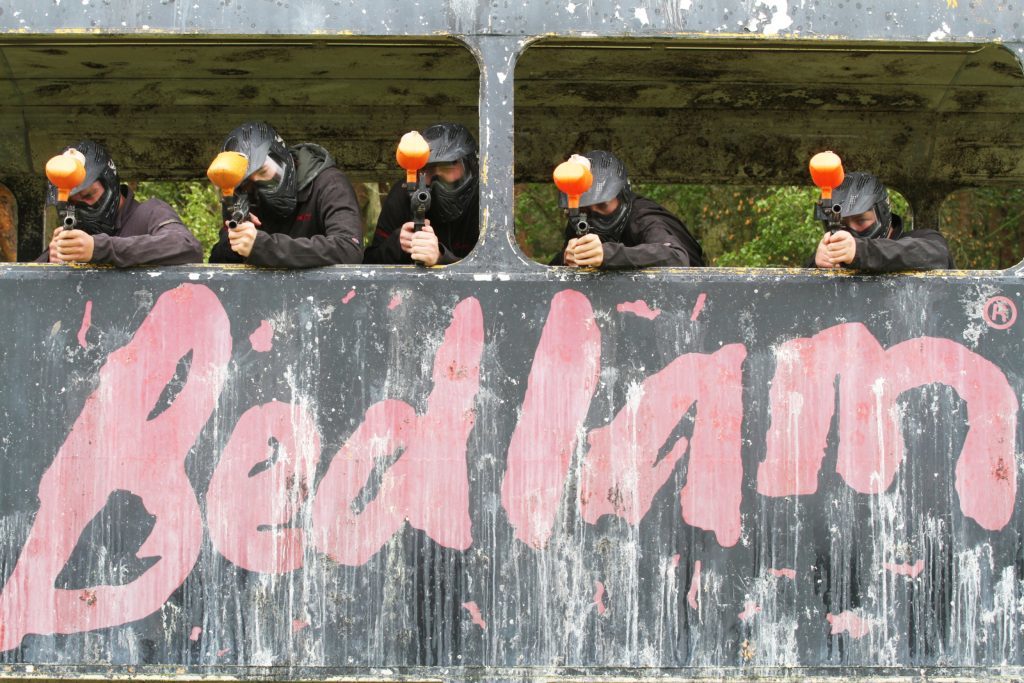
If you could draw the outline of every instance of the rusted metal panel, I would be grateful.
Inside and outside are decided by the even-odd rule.
[[[0,260],[10,262],[17,261],[17,251],[18,221],[17,202],[12,192],[0,183]]]
[[[553,676],[815,675],[830,668],[872,676],[1024,674],[1020,517],[1021,288],[1017,275],[885,277],[718,271],[615,274],[340,267],[300,273],[186,267],[125,271],[60,267],[0,267],[1,336],[0,451],[0,658],[12,674],[74,675],[75,665],[105,676],[137,666],[258,677],[266,666],[277,680],[361,676],[532,681]]]

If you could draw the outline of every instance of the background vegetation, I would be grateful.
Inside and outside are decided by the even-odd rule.
[[[637,184],[634,191],[659,203],[681,218],[701,243],[711,266],[762,267],[801,266],[813,252],[821,234],[821,225],[814,221],[812,208],[817,196],[814,187],[747,187]],[[942,204],[940,229],[948,240],[957,266],[970,269],[1002,269],[1017,264],[1024,256],[1024,188],[1007,191],[980,189],[954,193]],[[561,249],[564,220],[553,185],[516,185],[515,203],[516,237],[525,254],[545,264]],[[136,188],[140,199],[158,197],[172,205],[202,242],[206,255],[217,239],[221,222],[218,196],[214,187],[204,180],[177,182],[140,182]],[[380,198],[387,193],[387,185],[375,183],[357,183],[368,243],[379,212]],[[907,217],[909,213],[906,201],[899,193],[891,193],[895,212]]]

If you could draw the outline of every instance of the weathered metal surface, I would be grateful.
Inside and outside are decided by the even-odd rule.
[[[456,119],[480,131],[482,241],[466,260],[446,270],[341,267],[297,274],[193,267],[126,271],[0,265],[0,676],[40,678],[174,677],[267,679],[512,680],[797,676],[955,679],[1024,675],[1024,548],[1020,540],[1021,287],[1018,272],[878,278],[771,271],[567,274],[530,262],[513,246],[513,181],[542,178],[560,155],[591,145],[614,146],[641,179],[704,182],[799,183],[811,147],[839,148],[854,165],[876,169],[910,198],[920,219],[945,192],[960,186],[1017,186],[1022,179],[1022,30],[1019,7],[1007,2],[885,2],[844,9],[816,2],[448,3],[231,0],[213,7],[184,2],[0,2],[0,176],[19,198],[21,258],[38,254],[43,161],[70,138],[93,136],[109,142],[128,177],[198,177],[224,131],[244,117],[268,117],[292,139],[324,142],[355,177],[394,178],[391,144],[402,131],[441,119]]]
[[[0,266],[0,366],[4,389],[0,396],[0,649],[9,674],[64,672],[63,666],[181,667],[182,673],[269,666],[277,679],[359,675],[519,680],[577,670],[588,676],[650,669],[660,676],[819,672],[830,665],[870,675],[872,670],[1024,674],[1019,399],[1024,383],[1018,314],[1024,292],[1016,275],[867,277],[717,271],[606,275],[339,267],[304,273],[185,268],[127,271]]]
[[[17,260],[17,230],[18,212],[17,202],[12,192],[4,186],[0,184],[0,261],[12,262]]]

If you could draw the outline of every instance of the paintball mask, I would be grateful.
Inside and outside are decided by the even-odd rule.
[[[633,196],[624,164],[619,159],[609,152],[601,150],[593,150],[584,154],[590,161],[593,182],[589,190],[580,197],[580,207],[584,208],[603,203],[619,197],[619,205],[611,214],[603,215],[592,210],[586,212],[591,232],[598,235],[603,241],[619,242],[631,216]],[[563,208],[569,207],[566,194],[559,192],[559,206]],[[567,233],[571,230],[575,237],[575,226],[567,226]]]
[[[90,234],[104,234],[113,235],[116,231],[116,219],[121,197],[119,179],[116,167],[103,145],[89,140],[85,140],[65,148],[64,153],[72,149],[76,150],[84,157],[85,177],[83,181],[71,190],[72,200],[75,205],[76,227]],[[102,184],[103,194],[90,205],[75,200],[74,195],[82,192],[98,181]],[[48,188],[47,203],[57,204],[57,188],[51,183]]]
[[[297,177],[295,160],[274,128],[263,122],[246,122],[228,134],[221,151],[232,151],[245,155],[248,162],[244,177],[239,189],[253,196],[258,206],[281,218],[291,216],[297,205]]]
[[[428,127],[422,135],[430,147],[430,155],[427,166],[445,163],[461,163],[463,172],[461,179],[450,183],[435,175],[430,185],[432,198],[431,213],[439,222],[452,222],[460,218],[473,203],[474,198],[478,195],[479,180],[477,170],[477,146],[474,138],[464,126],[454,123],[443,123]]]
[[[861,231],[845,228],[856,236],[866,239],[884,237],[890,226],[892,219],[890,200],[886,188],[876,176],[863,172],[847,172],[843,181],[832,193],[832,203],[841,207],[841,218],[855,216],[871,210],[875,212],[876,220],[872,225]],[[815,209],[815,218],[828,226],[828,218],[818,205]]]

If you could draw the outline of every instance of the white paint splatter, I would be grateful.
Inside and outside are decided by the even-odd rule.
[[[635,18],[639,20],[642,25],[648,25],[650,22],[647,13],[646,8],[638,8],[634,10]]]
[[[792,26],[793,20],[788,13],[788,0],[766,0],[766,4],[772,9],[771,20],[763,29],[764,35],[774,35]]]
[[[497,75],[498,79],[500,83],[504,83],[507,77],[507,73],[502,72],[498,72]]]
[[[578,5],[572,2],[571,2],[566,5],[565,9],[571,14],[572,14],[576,11],[575,10]]]
[[[941,29],[937,29],[928,36],[927,41],[932,42],[939,41],[945,39],[948,35],[950,31],[950,28],[947,23],[943,22]]]
[[[692,7],[692,0],[679,0],[677,5],[679,10],[689,11]]]

